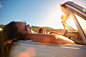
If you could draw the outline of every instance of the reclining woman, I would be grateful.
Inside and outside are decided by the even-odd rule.
[[[24,40],[32,40],[36,42],[48,43],[59,44],[65,44],[63,43],[70,44],[75,44],[74,41],[71,40],[63,36],[59,35],[55,34],[57,35],[49,34],[34,34],[30,33],[31,29],[31,27],[30,26],[25,23],[27,22],[22,23],[24,22],[18,22],[15,21],[11,22],[4,27],[1,34],[1,57],[8,57],[11,49],[12,43],[15,41],[23,39]]]
[[[38,33],[47,34],[44,27],[38,27],[37,30],[38,28]]]

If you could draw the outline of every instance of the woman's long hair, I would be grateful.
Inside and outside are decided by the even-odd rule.
[[[43,31],[41,27],[39,30],[39,33],[43,33]]]
[[[13,42],[18,40],[23,36],[22,33],[18,32],[17,29],[16,22],[11,22],[5,26],[2,31],[1,36],[1,45],[0,43],[1,47],[1,57],[9,57],[9,55],[11,48],[13,45],[12,44]]]

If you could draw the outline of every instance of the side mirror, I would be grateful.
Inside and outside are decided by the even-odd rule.
[[[62,12],[67,16],[68,14],[68,10],[64,7],[62,7],[62,4],[60,4]]]
[[[61,18],[64,23],[68,18],[69,17],[67,17],[63,15],[62,14]]]

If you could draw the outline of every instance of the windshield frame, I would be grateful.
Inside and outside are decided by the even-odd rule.
[[[76,14],[82,18],[85,17],[85,14],[86,12],[84,12],[80,10],[83,8],[77,5],[75,3],[72,2],[67,2],[63,4],[64,6],[61,6],[63,13],[66,13],[66,17],[68,13],[72,17],[72,19],[73,20],[79,32],[80,35],[83,41],[83,44],[86,44],[86,37],[85,34],[81,26],[80,26],[80,23],[78,21],[76,17],[74,14]],[[66,9],[63,9],[62,7],[66,8]],[[86,20],[86,18],[84,18]],[[65,7],[64,6],[65,6]],[[66,9],[67,9],[67,10]],[[78,11],[77,11],[78,10]],[[83,15],[84,14],[84,15]]]

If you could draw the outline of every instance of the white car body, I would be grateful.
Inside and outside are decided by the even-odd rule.
[[[38,43],[38,42],[34,42],[30,40],[19,40],[19,41],[15,42],[13,44],[18,44],[15,46],[12,47],[12,50],[10,51],[10,54],[9,57],[86,57],[86,45],[79,45],[79,44],[61,44],[61,45],[57,45],[57,44],[50,44],[50,43],[47,43],[45,44],[45,43]],[[83,39],[83,42],[86,44],[86,38],[83,33],[80,32],[84,32],[80,29],[81,27],[77,24],[77,21],[76,24],[79,29],[79,32],[81,37],[82,36],[81,38]],[[81,18],[84,18],[86,20],[86,18],[84,18],[84,17],[86,17],[86,16],[83,15],[86,15],[86,13],[83,12],[81,13],[84,17]],[[71,4],[72,2],[67,2],[68,3]],[[69,8],[67,8],[69,10],[69,12],[72,12],[69,10]],[[70,28],[71,30],[74,30]],[[73,5],[75,5],[74,3]],[[84,14],[82,14],[82,13],[84,13]],[[66,4],[66,3],[65,3]],[[71,15],[72,15],[72,14]],[[74,19],[75,20],[75,19]],[[65,25],[65,24],[64,24]]]

